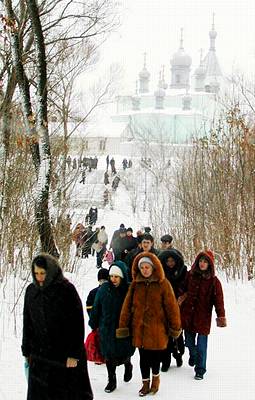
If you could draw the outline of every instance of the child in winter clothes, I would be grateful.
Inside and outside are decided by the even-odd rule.
[[[97,277],[99,285],[91,290],[88,295],[87,297],[86,304],[86,309],[88,313],[89,317],[90,316],[94,301],[98,290],[103,283],[108,281],[109,276],[109,272],[108,269],[104,268],[100,268],[102,269],[99,269]]]
[[[109,281],[103,284],[97,292],[96,296],[90,316],[89,324],[93,330],[99,328],[100,349],[102,354],[106,361],[106,365],[108,373],[108,383],[104,390],[109,393],[115,390],[117,385],[116,378],[116,366],[121,364],[125,365],[124,381],[127,382],[131,380],[133,367],[130,361],[130,357],[134,354],[134,349],[129,339],[124,341],[116,338],[116,328],[117,328],[122,305],[128,289],[128,278],[126,265],[120,261],[116,261],[111,266],[109,270]]]
[[[139,392],[139,396],[144,396],[150,393],[155,394],[159,388],[159,372],[162,350],[166,349],[169,336],[177,338],[181,332],[181,325],[179,308],[172,288],[169,282],[166,278],[161,264],[157,256],[149,252],[142,252],[136,256],[133,263],[132,270],[133,279],[123,305],[120,317],[119,328],[116,332],[117,337],[122,338],[132,335],[133,345],[139,349],[140,357],[140,367],[143,383],[143,385]],[[152,382],[150,387],[150,373],[152,369]],[[131,330],[129,333],[129,326]]]
[[[169,281],[174,291],[176,298],[178,298],[180,294],[180,288],[184,281],[187,274],[187,268],[184,262],[182,254],[177,250],[173,248],[169,248],[169,249],[162,251],[159,256],[158,256],[162,264],[166,277]],[[161,372],[167,372],[170,366],[171,362],[171,353],[176,360],[177,367],[181,367],[183,363],[182,358],[185,349],[184,344],[183,334],[181,333],[179,337],[175,340],[170,336],[167,349],[163,351],[162,363]]]
[[[212,311],[214,305],[217,316],[216,321],[218,327],[225,327],[226,323],[223,294],[221,283],[215,275],[214,257],[212,251],[208,250],[198,254],[192,267],[185,280],[183,290],[184,294],[179,297],[178,301],[181,307],[181,313],[182,325],[185,335],[185,346],[188,347],[190,355],[189,360],[189,365],[195,367],[195,380],[202,380],[206,371],[207,349],[208,336],[210,332]]]

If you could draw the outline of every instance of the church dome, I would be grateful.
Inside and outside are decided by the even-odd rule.
[[[187,54],[185,53],[183,45],[183,27],[181,30],[181,34],[180,45],[179,50],[175,53],[174,53],[170,62],[173,67],[175,66],[178,67],[190,67],[192,62],[192,61],[191,57]]]
[[[195,72],[195,76],[205,76],[206,72],[205,66],[204,65],[200,65],[196,68]]]
[[[192,60],[190,56],[189,55],[185,53],[184,49],[179,49],[173,56],[170,62],[173,67],[176,66],[190,67],[191,65]]]
[[[170,62],[172,66],[181,66],[190,67],[192,62],[192,61],[191,57],[187,54],[185,52],[183,48],[180,48],[173,56]]]
[[[142,79],[148,79],[150,78],[150,74],[148,70],[147,70],[145,66],[143,69],[139,74],[139,78]]]

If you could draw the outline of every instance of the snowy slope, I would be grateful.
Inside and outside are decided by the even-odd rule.
[[[169,371],[161,374],[161,383],[157,398],[167,400],[255,400],[255,317],[255,289],[251,283],[227,282],[222,278],[225,296],[225,302],[228,324],[228,328],[216,328],[215,319],[212,323],[212,331],[209,337],[208,346],[208,352],[207,373],[203,381],[195,381],[193,370],[187,363],[188,356],[186,351],[184,358],[184,365],[180,368],[176,368],[174,359]],[[23,360],[20,352],[22,307],[23,300],[22,296],[16,311],[16,326],[17,334],[14,335],[13,313],[11,313],[13,305],[12,298],[16,282],[10,282],[5,289],[5,297],[0,301],[1,313],[11,316],[4,323],[0,321],[0,400],[24,400],[26,396],[26,382],[23,371]],[[109,398],[127,400],[137,399],[141,383],[139,368],[138,352],[133,356],[134,372],[133,379],[128,383],[123,382],[124,366],[117,367],[118,383],[117,390],[110,394],[103,392],[107,381],[106,369],[104,365],[99,366],[89,362],[89,371],[95,399],[105,400]],[[147,224],[146,215],[141,213],[140,219],[133,215],[128,200],[125,190],[121,184],[114,196],[114,210],[108,208],[99,210],[98,226],[104,223],[110,238],[113,231],[121,222],[136,229]],[[97,272],[95,260],[92,256],[88,259],[80,259],[76,274],[65,274],[74,283],[82,299],[84,304],[89,290],[97,285]],[[87,324],[87,315],[85,315],[86,321],[86,335],[91,331]],[[77,189],[78,193],[83,190],[81,183]]]

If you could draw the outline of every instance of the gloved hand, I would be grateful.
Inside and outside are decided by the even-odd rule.
[[[216,320],[217,327],[225,327],[227,326],[227,322],[225,317],[217,317]]]

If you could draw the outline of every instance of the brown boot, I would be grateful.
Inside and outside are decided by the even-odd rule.
[[[141,389],[139,391],[139,396],[141,397],[146,396],[149,392],[150,394],[150,379],[143,379],[143,385]]]
[[[151,386],[150,391],[151,394],[155,394],[158,391],[160,382],[160,376],[159,374],[157,375],[152,375],[152,382]]]

